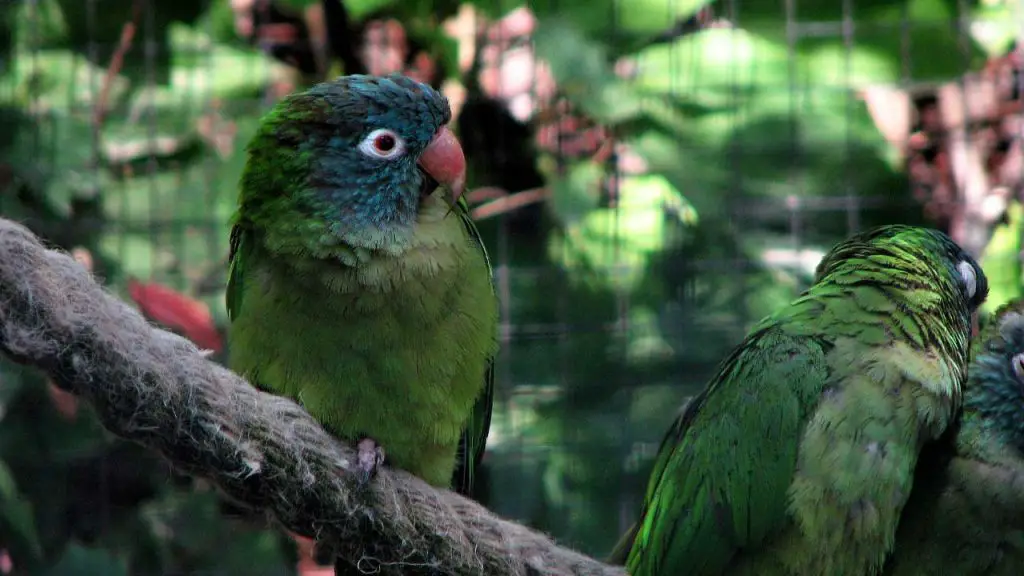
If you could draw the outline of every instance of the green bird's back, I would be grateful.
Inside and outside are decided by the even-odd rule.
[[[330,432],[345,440],[371,438],[383,447],[388,462],[436,485],[469,493],[475,468],[482,456],[490,421],[498,307],[486,252],[462,198],[452,199],[438,181],[461,189],[465,161],[448,165],[436,161],[459,146],[445,126],[451,117],[447,101],[429,87],[403,77],[348,76],[284,98],[264,119],[249,148],[232,239],[231,269],[228,294],[230,367],[261,388],[295,399]]]
[[[943,434],[957,409],[966,372],[970,317],[987,292],[984,275],[974,261],[941,232],[903,226],[888,226],[861,234],[835,247],[820,263],[813,286],[788,306],[760,322],[724,362],[705,390],[689,403],[664,438],[654,466],[640,519],[623,540],[614,560],[623,561],[632,575],[718,574],[852,575],[877,572],[891,546],[899,515],[909,493],[915,463],[922,444]]]

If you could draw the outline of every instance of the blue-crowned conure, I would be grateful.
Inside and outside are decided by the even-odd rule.
[[[262,389],[295,399],[332,434],[359,445],[360,480],[366,482],[383,459],[439,487],[453,487],[467,494],[486,442],[490,419],[498,310],[487,254],[462,197],[466,163],[460,144],[447,126],[451,116],[448,100],[429,86],[401,76],[376,77],[351,74],[284,97],[262,119],[257,133],[249,144],[232,233],[228,290],[230,367]]]

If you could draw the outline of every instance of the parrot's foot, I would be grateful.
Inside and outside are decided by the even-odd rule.
[[[366,485],[375,474],[378,467],[383,464],[385,457],[384,449],[380,446],[371,438],[364,438],[358,444],[358,462],[359,484],[361,487]]]

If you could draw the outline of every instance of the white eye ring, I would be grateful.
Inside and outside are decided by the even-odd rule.
[[[405,152],[406,146],[404,140],[397,134],[393,131],[384,128],[380,128],[372,131],[359,143],[358,148],[363,154],[374,158],[385,159],[391,159],[400,156]]]
[[[957,269],[964,283],[966,290],[968,299],[974,298],[977,288],[977,283],[976,272],[973,266],[966,261],[962,261],[957,265]]]
[[[1024,353],[1018,353],[1011,358],[1011,365],[1014,373],[1018,379],[1020,381],[1024,382]]]

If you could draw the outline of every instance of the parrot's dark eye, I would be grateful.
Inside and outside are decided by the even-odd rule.
[[[364,154],[371,157],[382,159],[391,159],[399,156],[403,154],[405,150],[405,142],[399,135],[390,130],[381,128],[374,130],[367,135],[359,145],[359,150]]]
[[[393,149],[396,145],[396,140],[391,134],[381,134],[375,139],[374,144],[375,148],[379,151],[386,153]]]
[[[1018,353],[1012,357],[1011,362],[1013,371],[1015,375],[1019,381],[1024,382],[1024,353]]]

